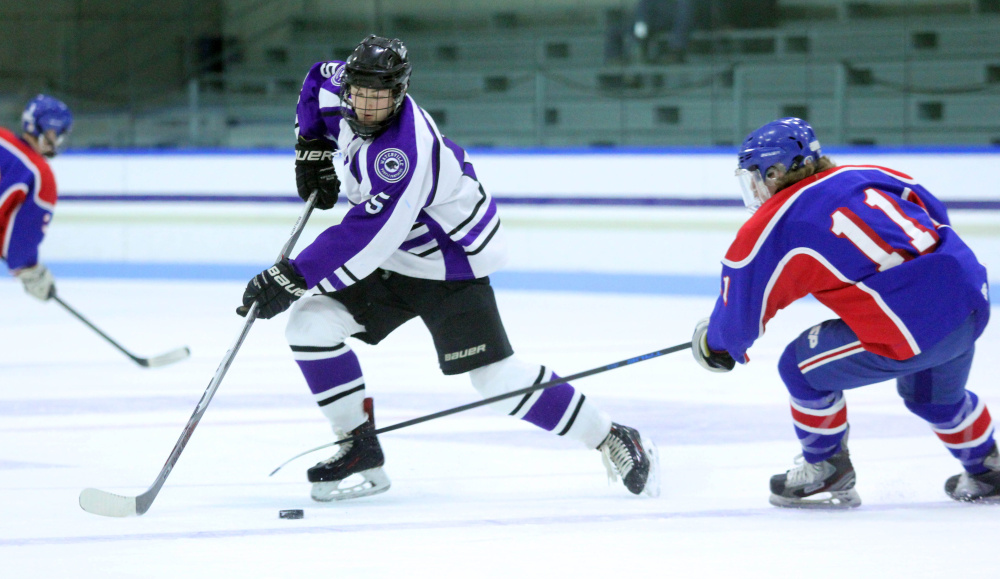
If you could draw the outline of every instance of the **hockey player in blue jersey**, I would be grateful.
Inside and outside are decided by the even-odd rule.
[[[495,201],[480,182],[465,150],[441,134],[432,118],[407,94],[411,72],[405,46],[398,40],[371,36],[360,43],[346,61],[319,62],[307,73],[297,107],[296,179],[299,195],[305,199],[318,190],[317,208],[330,209],[343,191],[351,206],[342,222],[324,231],[295,257],[260,273],[248,284],[239,313],[244,315],[256,300],[262,318],[272,317],[295,304],[285,331],[291,350],[323,414],[329,419],[338,438],[372,432],[374,419],[358,359],[346,340],[350,337],[375,345],[406,321],[419,316],[431,334],[444,375],[468,373],[474,387],[486,398],[557,378],[549,368],[520,359],[509,344],[488,277],[506,261],[504,235]],[[492,404],[495,409],[601,451],[610,476],[617,473],[632,494],[658,495],[656,447],[635,429],[615,423],[572,385],[565,384]],[[373,435],[343,445],[335,455],[308,470],[314,500],[327,501],[371,495],[389,489],[380,442]],[[343,481],[356,473],[365,479],[354,486]],[[303,298],[303,288],[316,289],[317,293]]]
[[[63,140],[72,128],[73,118],[69,108],[62,102],[50,96],[38,95],[29,102],[22,115],[22,128],[20,136],[0,127],[0,239],[3,257],[11,273],[19,279],[28,293],[41,300],[47,300],[54,294],[54,279],[48,268],[39,261],[39,248],[52,217],[57,198],[55,179],[46,158],[54,157],[59,151]]]
[[[908,410],[924,419],[965,469],[945,482],[945,491],[953,500],[972,501],[1000,499],[1000,463],[990,415],[983,400],[965,388],[974,353],[974,343],[987,324],[990,308],[986,270],[950,225],[945,206],[910,176],[879,166],[835,166],[822,152],[812,128],[799,118],[781,118],[750,133],[739,152],[737,172],[746,204],[754,213],[741,229],[723,260],[721,294],[710,317],[698,323],[693,336],[694,358],[707,369],[721,373],[749,360],[746,353],[776,312],[809,293],[839,316],[806,330],[784,350],[777,369],[790,394],[794,428],[803,449],[801,465],[771,478],[771,504],[782,507],[848,508],[860,505],[847,444],[848,424],[844,390],[893,379]]]

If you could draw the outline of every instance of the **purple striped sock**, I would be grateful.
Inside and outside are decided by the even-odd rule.
[[[313,394],[318,395],[343,385],[355,382],[363,376],[358,359],[354,352],[349,350],[341,355],[331,358],[316,360],[296,360]]]
[[[522,419],[548,431],[552,431],[563,418],[575,394],[575,388],[569,384],[562,384],[544,390]],[[549,380],[558,379],[558,376],[552,373]]]

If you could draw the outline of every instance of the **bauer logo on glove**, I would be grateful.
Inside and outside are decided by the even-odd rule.
[[[331,209],[339,198],[340,184],[334,165],[334,154],[336,150],[334,143],[322,139],[308,140],[300,138],[295,148],[295,168],[297,192],[304,201],[309,199],[314,191],[319,192],[314,206],[319,209]]]
[[[258,303],[257,317],[264,319],[269,319],[286,310],[291,306],[293,302],[305,295],[307,287],[306,279],[297,273],[287,258],[283,258],[280,262],[256,275],[247,285],[243,298],[243,305],[237,308],[237,314],[244,317],[248,314],[250,308],[254,303]]]
[[[332,163],[333,159],[333,150],[296,150],[296,161],[302,161],[315,162],[326,161]]]
[[[276,265],[269,269],[268,272],[273,278],[274,282],[283,287],[288,292],[292,294],[297,298],[301,297],[305,294],[304,283],[300,285],[296,282],[291,280],[285,275],[283,274],[281,269]]]

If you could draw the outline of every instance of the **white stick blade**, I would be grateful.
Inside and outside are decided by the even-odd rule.
[[[80,492],[79,503],[82,509],[93,514],[110,517],[120,517],[137,516],[136,503],[136,497],[127,497],[92,488],[87,488]]]
[[[171,364],[187,358],[190,356],[190,352],[189,348],[185,346],[169,352],[147,359],[147,367],[153,368]]]

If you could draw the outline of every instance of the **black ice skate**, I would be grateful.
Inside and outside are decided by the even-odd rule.
[[[828,459],[814,464],[806,462],[800,454],[796,459],[797,466],[783,474],[773,476],[770,481],[771,495],[769,501],[773,506],[794,508],[839,509],[855,508],[861,505],[861,499],[854,487],[856,480],[854,469],[850,459],[845,436],[841,451]]]
[[[612,422],[611,431],[597,449],[601,451],[603,461],[608,473],[610,483],[617,480],[616,473],[620,475],[626,488],[635,495],[644,494],[651,497],[660,496],[658,450],[653,442],[642,437],[637,430]]]
[[[995,444],[993,448],[984,461],[984,466],[990,470],[984,473],[973,475],[966,472],[948,478],[945,484],[945,491],[953,500],[972,502],[976,501],[991,502],[1000,501],[1000,454]]]
[[[308,469],[308,480],[313,483],[311,496],[314,500],[323,502],[356,498],[378,494],[389,490],[391,482],[381,468],[385,461],[378,439],[374,435],[366,437],[342,444],[334,456]],[[370,419],[347,434],[342,435],[338,434],[338,439],[370,433],[375,429],[370,399],[365,399],[365,407]],[[363,479],[355,484],[343,485],[353,474],[355,479]]]

